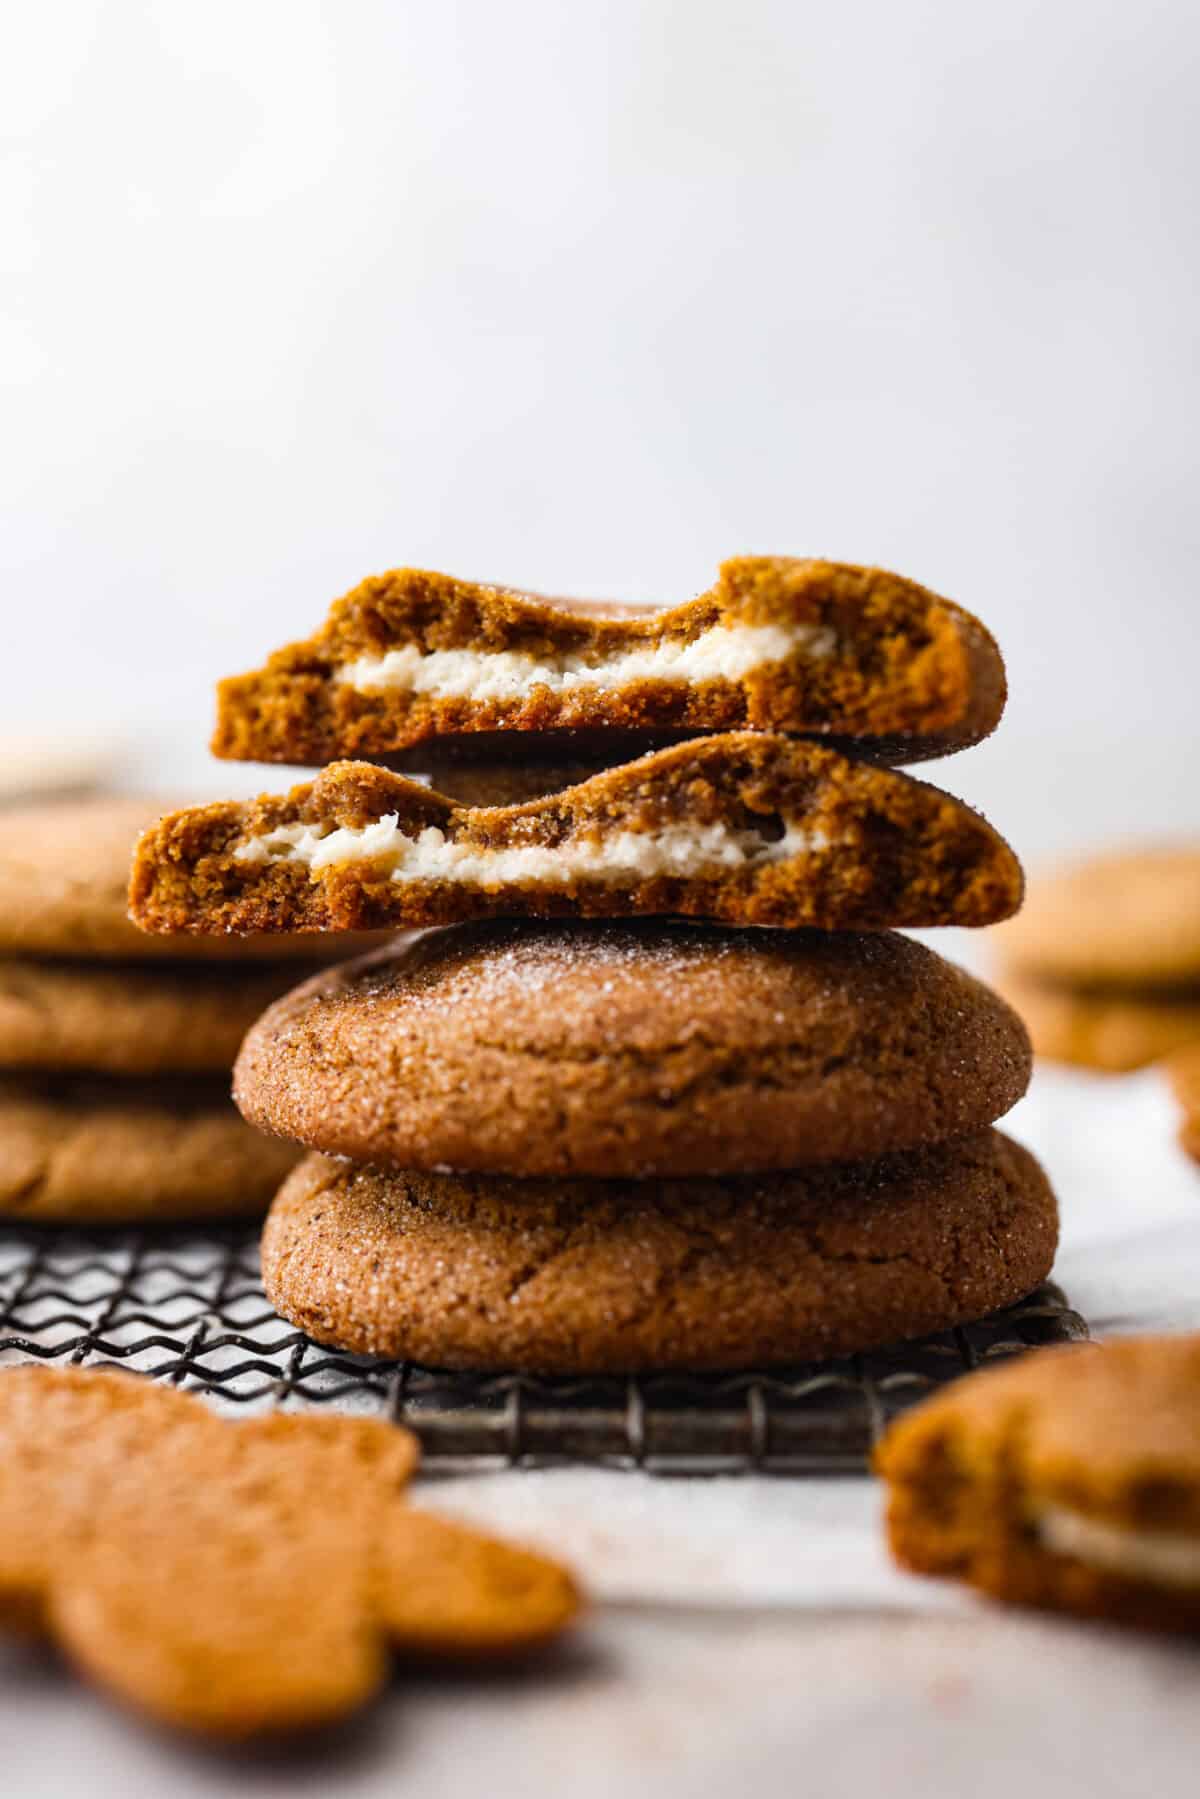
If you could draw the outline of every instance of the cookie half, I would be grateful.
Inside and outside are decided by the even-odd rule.
[[[1031,881],[1025,906],[994,940],[1007,966],[1023,975],[1084,988],[1165,989],[1200,988],[1200,844],[1183,843],[1098,855]]]
[[[1189,991],[1149,990],[1143,995],[1111,989],[1079,989],[1008,970],[1002,973],[997,985],[1028,1026],[1035,1051],[1040,1056],[1104,1072],[1126,1072],[1146,1066],[1200,1040],[1200,986]]]
[[[877,1459],[888,1488],[888,1531],[894,1555],[917,1572],[953,1575],[1001,1599],[1131,1623],[1196,1630],[1200,1621],[1200,1335],[1120,1340],[1097,1347],[1056,1348],[969,1376],[907,1414],[891,1428]]]
[[[275,933],[268,941],[234,937],[157,940],[137,930],[127,917],[130,858],[137,838],[168,806],[148,796],[106,795],[84,799],[0,809],[0,956],[116,960],[276,961],[286,958],[326,960],[355,952],[344,939],[326,944],[310,936],[293,939]],[[367,949],[380,938],[364,938],[357,948]]]
[[[454,1168],[525,1176],[735,1173],[875,1155],[979,1129],[1007,1111],[1025,1091],[1032,1063],[1028,1039],[1016,1015],[985,987],[920,944],[892,934],[763,933],[649,920],[631,924],[526,925],[498,922],[421,934],[394,951],[318,977],[274,1005],[249,1033],[235,1071],[235,1099],[250,1122],[328,1153],[410,1169]]]
[[[0,959],[0,1070],[80,1071],[119,1075],[228,1073],[243,1037],[265,1007],[304,977],[305,965],[220,967],[125,966],[42,960]]]
[[[579,1373],[732,1368],[792,1362],[857,1351],[973,1320],[1028,1293],[1048,1274],[1058,1237],[1055,1199],[1030,1154],[996,1132],[871,1164],[827,1166],[755,1179],[610,1182],[529,1182],[371,1170],[311,1156],[284,1184],[265,1225],[262,1254],[265,1289],[277,1311],[321,1342],[350,1351],[453,1368]]]
[[[698,732],[757,729],[897,740],[900,760],[943,753],[977,741],[996,726],[1006,697],[1003,663],[992,638],[973,616],[913,582],[880,570],[806,559],[740,556],[723,564],[715,587],[692,601],[667,610],[556,600],[410,568],[366,580],[333,605],[325,625],[312,637],[277,651],[263,668],[220,684],[214,753],[236,759],[320,765],[339,758],[411,752],[438,740],[498,731],[534,733],[578,729]]]
[[[47,1077],[40,1079],[0,1081],[0,1217],[57,1224],[102,1224],[172,1222],[260,1215],[297,1156],[290,1146],[263,1137],[243,1122],[219,1082],[142,1083]]]
[[[362,763],[336,764],[290,794],[182,811],[160,821],[138,843],[130,889],[131,915],[147,931],[210,933],[419,927],[493,916],[614,916],[680,914],[754,925],[860,929],[946,924],[985,925],[1010,914],[1022,899],[1021,868],[1009,846],[971,808],[923,783],[790,738],[743,733],[688,742],[607,772],[562,793],[509,808],[468,808],[393,773]]]

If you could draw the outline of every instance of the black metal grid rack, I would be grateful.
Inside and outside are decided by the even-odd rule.
[[[936,1387],[973,1366],[1035,1346],[1086,1337],[1086,1326],[1053,1284],[980,1323],[883,1352],[786,1369],[717,1376],[551,1379],[519,1375],[466,1375],[351,1357],[323,1349],[273,1314],[259,1282],[256,1230],[43,1232],[14,1226],[0,1231],[0,1364],[34,1359],[61,1364],[118,1364],[242,1410],[321,1405],[401,1420],[420,1435],[426,1459],[495,1463],[587,1462],[667,1471],[863,1472],[881,1429],[892,1416]]]

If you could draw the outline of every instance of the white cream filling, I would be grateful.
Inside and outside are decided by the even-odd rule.
[[[394,882],[427,881],[471,882],[490,886],[518,883],[562,884],[581,875],[610,882],[669,876],[691,877],[777,862],[801,852],[826,848],[829,841],[822,832],[789,827],[779,840],[769,840],[753,830],[736,832],[723,825],[671,825],[654,832],[617,831],[601,837],[577,836],[556,847],[537,845],[491,848],[450,840],[440,828],[428,826],[415,837],[404,834],[394,813],[364,828],[341,827],[324,833],[304,824],[286,825],[248,840],[233,853],[241,863],[299,862],[315,873],[355,862],[387,863]]]
[[[610,689],[645,679],[677,683],[740,679],[755,669],[800,653],[817,660],[832,655],[837,643],[831,627],[799,624],[785,629],[778,626],[715,626],[689,642],[671,641],[630,649],[590,662],[573,653],[542,660],[520,651],[489,652],[465,649],[423,651],[412,645],[348,662],[337,671],[337,680],[361,691],[403,691],[445,698],[504,700],[520,698],[538,686],[560,694],[582,689]]]
[[[1189,1590],[1200,1587],[1200,1535],[1136,1530],[1103,1522],[1067,1507],[1053,1506],[1039,1511],[1035,1524],[1043,1544],[1054,1553],[1070,1557],[1096,1569],[1166,1587]]]

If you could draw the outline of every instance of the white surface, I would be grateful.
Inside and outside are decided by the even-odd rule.
[[[327,0],[61,0],[5,10],[0,40],[0,485],[4,493],[0,632],[7,662],[6,730],[66,712],[146,736],[151,776],[164,740],[187,748],[212,795],[267,776],[204,767],[213,682],[319,622],[330,599],[369,572],[408,562],[544,589],[629,599],[684,599],[709,584],[720,557],[740,550],[820,553],[893,565],[964,601],[994,626],[1010,664],[1013,695],[1006,730],[943,775],[1036,858],[1072,841],[1200,826],[1195,658],[1200,357],[1196,355],[1199,10],[1185,0],[1016,0],[977,6],[954,0],[607,0],[448,0],[436,5]]]
[[[613,1472],[521,1472],[423,1479],[419,1500],[566,1554],[581,1571],[596,1604],[571,1653],[539,1672],[488,1681],[400,1676],[365,1723],[328,1746],[249,1762],[182,1749],[127,1724],[38,1654],[11,1649],[0,1660],[0,1737],[7,1783],[24,1799],[86,1791],[91,1799],[226,1793],[459,1794],[482,1788],[494,1795],[728,1794],[736,1785],[769,1799],[809,1787],[825,1796],[880,1790],[929,1799],[1047,1799],[1153,1791],[1158,1799],[1192,1799],[1200,1740],[1200,1649],[1006,1613],[942,1584],[909,1578],[891,1567],[881,1544],[878,1489],[869,1480],[667,1479]],[[1112,1081],[1043,1067],[1011,1126],[1044,1156],[1063,1200],[1064,1242],[1057,1272],[1070,1297],[1101,1331],[1200,1326],[1200,1173],[1173,1147],[1174,1109],[1157,1075]]]

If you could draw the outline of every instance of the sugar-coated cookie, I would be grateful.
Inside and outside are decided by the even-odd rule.
[[[542,734],[578,730],[704,733],[745,729],[834,734],[844,738],[890,740],[900,761],[941,754],[977,741],[993,729],[1004,707],[1005,675],[998,649],[978,619],[923,587],[887,572],[817,560],[745,556],[724,563],[715,587],[690,602],[667,610],[560,601],[405,567],[367,580],[333,605],[325,625],[311,638],[276,651],[263,668],[221,683],[213,749],[220,757],[318,766],[340,758],[409,754],[409,767],[419,767],[431,744],[501,731]]]
[[[661,1369],[729,1369],[847,1353],[961,1324],[1024,1296],[1049,1273],[1058,1236],[1055,1198],[1034,1158],[996,1131],[869,1164],[841,1164],[761,1177],[643,1181],[517,1181],[491,1177],[386,1172],[311,1156],[286,1181],[264,1227],[263,1280],[274,1307],[317,1340],[346,1350],[449,1367],[586,1374]]]
[[[291,940],[276,933],[267,941],[233,937],[162,940],[145,936],[127,917],[130,859],[138,836],[171,804],[148,796],[109,795],[0,808],[0,955],[128,961],[148,960],[270,961],[294,957],[325,960],[354,952],[348,941],[306,936]],[[363,949],[380,939],[364,938]]]
[[[228,1073],[248,1028],[268,1004],[305,976],[304,964],[183,967],[105,964],[0,957],[0,1070],[82,1071],[137,1076],[164,1073]]]
[[[967,1376],[905,1415],[892,1426],[877,1457],[888,1488],[888,1529],[893,1552],[903,1565],[919,1572],[955,1576],[1003,1600],[1154,1627],[1200,1630],[1200,1335],[1119,1340],[1097,1347],[1057,1347]]]
[[[1106,1072],[1129,1072],[1171,1055],[1185,1045],[1200,1041],[1200,987],[1191,992],[1148,988],[1144,993],[1107,989],[1082,989],[1026,975],[1014,969],[1005,969],[997,979],[998,990],[1020,1014],[1029,1029],[1035,1052],[1046,1058]]]
[[[203,1080],[141,1082],[45,1075],[0,1080],[0,1217],[55,1224],[100,1224],[174,1222],[260,1215],[297,1156],[290,1146],[263,1136],[246,1125],[228,1099],[225,1081]]]
[[[1023,911],[996,934],[995,944],[1007,967],[1038,978],[1083,988],[1158,989],[1194,988],[1200,993],[1200,843],[1181,843],[1112,852],[1084,859],[1056,873],[1048,872],[1031,880]]]
[[[410,1658],[490,1658],[530,1649],[559,1633],[579,1607],[575,1584],[557,1563],[408,1506],[402,1492],[417,1459],[415,1438],[382,1421],[292,1414],[224,1421],[183,1393],[119,1371],[22,1367],[0,1371],[0,1623],[53,1639],[82,1672],[121,1701],[169,1726],[230,1740],[323,1727],[361,1706],[383,1685],[393,1648]]]
[[[993,924],[1020,905],[1023,873],[1012,850],[978,814],[945,793],[893,770],[869,766],[812,744],[771,734],[734,733],[681,744],[615,768],[562,792],[512,807],[467,808],[404,777],[365,763],[337,763],[288,794],[187,810],[163,818],[138,843],[131,884],[131,915],[146,931],[212,933],[421,927],[493,916],[689,915],[737,924],[844,929]]]
[[[876,1155],[977,1129],[1005,1113],[1025,1091],[1032,1062],[1027,1035],[1017,1016],[991,991],[925,947],[899,935],[754,932],[666,921],[532,925],[499,921],[413,936],[398,948],[321,975],[272,1006],[247,1036],[235,1073],[235,1099],[251,1123],[327,1153],[412,1169],[456,1168],[523,1176],[736,1173]]]

